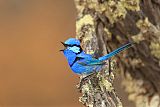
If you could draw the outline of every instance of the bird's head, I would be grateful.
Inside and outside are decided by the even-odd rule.
[[[70,38],[64,42],[61,42],[65,48],[63,50],[59,50],[64,52],[65,51],[72,51],[72,52],[77,54],[83,51],[82,50],[82,49],[80,45],[80,41],[78,39],[72,38]]]

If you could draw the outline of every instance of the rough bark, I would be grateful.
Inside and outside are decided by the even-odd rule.
[[[81,82],[83,83],[81,88],[82,96],[79,100],[85,105],[91,107],[117,107],[122,106],[121,102],[117,96],[112,85],[113,84],[115,67],[121,72],[123,79],[122,85],[124,86],[125,90],[129,94],[128,98],[136,103],[136,107],[160,107],[160,0],[75,0],[75,4],[77,9],[77,13],[76,32],[77,33],[76,37],[81,40],[83,49],[88,53],[93,54],[97,57],[101,56],[119,47],[127,42],[132,41],[136,42],[135,46],[125,51],[116,57],[114,60],[108,61],[108,65],[101,71],[98,73],[88,77]],[[108,74],[111,72],[111,75]]]

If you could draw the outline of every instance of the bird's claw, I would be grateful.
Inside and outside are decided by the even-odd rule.
[[[80,79],[79,84],[76,85],[77,89],[80,89],[81,90],[83,85],[84,85],[86,81],[91,79],[92,78],[93,78],[96,73],[93,73],[84,77],[80,77]]]

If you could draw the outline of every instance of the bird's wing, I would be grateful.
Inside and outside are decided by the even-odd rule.
[[[86,58],[88,59],[82,59],[78,61],[78,63],[84,66],[91,66],[100,65],[104,65],[106,63],[101,61],[100,61],[97,59],[92,58],[90,59]]]
[[[87,54],[84,52],[81,53],[76,56],[77,60],[78,58],[77,63],[78,63],[84,66],[88,66],[101,65],[105,64],[105,62],[103,61],[101,61],[93,57],[91,56],[93,55]]]
[[[82,58],[91,59],[92,57],[92,55],[88,54],[84,53],[86,52],[81,52],[81,53],[77,55],[77,57]]]

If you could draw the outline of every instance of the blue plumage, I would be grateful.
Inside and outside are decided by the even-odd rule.
[[[74,38],[71,38],[67,40],[63,43],[62,41],[62,43],[65,47],[65,49],[60,51],[63,51],[64,55],[67,59],[69,65],[73,72],[77,73],[78,74],[90,74],[90,73],[99,71],[103,66],[104,64],[105,66],[105,60],[107,60],[113,56],[117,54],[123,50],[128,48],[132,46],[132,43],[129,43],[119,48],[104,56],[100,57],[97,59],[93,57],[91,56],[93,55],[87,54],[82,50],[82,49],[80,45],[80,41]]]

